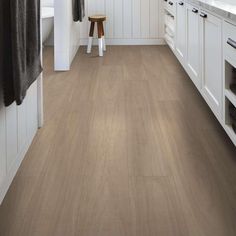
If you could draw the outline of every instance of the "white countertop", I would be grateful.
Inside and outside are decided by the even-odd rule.
[[[204,8],[217,14],[225,18],[236,22],[236,0],[186,0],[187,2],[192,3],[199,6]]]

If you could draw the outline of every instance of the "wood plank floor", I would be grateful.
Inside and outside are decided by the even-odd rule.
[[[82,47],[74,62],[70,72],[59,73],[53,72],[53,57],[51,48],[46,48],[44,54],[45,70],[44,86],[45,98],[45,125],[38,133],[0,208],[0,236],[236,236],[236,149],[233,145],[188,77],[169,49],[164,46],[116,46],[110,47],[103,58],[96,57],[96,50],[92,56],[87,55]]]

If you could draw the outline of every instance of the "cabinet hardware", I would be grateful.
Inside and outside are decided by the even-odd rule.
[[[232,40],[234,39],[228,38],[227,44],[228,44],[235,49],[236,49],[236,41]]]
[[[163,0],[166,2],[167,2],[167,0]]]
[[[198,13],[198,10],[195,8],[193,8],[192,11],[194,13]]]
[[[173,3],[174,2],[169,2],[169,6],[170,4],[172,7]]]
[[[206,14],[202,12],[201,14],[200,12],[200,17],[205,18],[207,18],[207,14]]]
[[[181,6],[183,6],[185,4],[182,2],[177,3]]]

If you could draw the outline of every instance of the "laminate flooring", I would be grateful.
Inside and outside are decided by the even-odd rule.
[[[44,87],[45,125],[38,132],[0,208],[0,236],[236,236],[236,149],[183,69],[167,46],[113,46],[108,48],[103,58],[98,58],[95,48],[92,55],[87,55],[85,47],[81,47],[69,72],[53,72],[53,52],[51,48],[44,48]]]

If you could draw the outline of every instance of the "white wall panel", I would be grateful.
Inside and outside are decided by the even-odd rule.
[[[32,140],[38,128],[38,115],[37,110],[38,112],[37,105],[37,83],[34,83],[29,89],[27,92],[27,96],[25,102],[27,103],[26,106],[26,113],[27,131],[27,136]]]
[[[18,137],[17,130],[17,109],[15,104],[14,104],[9,107],[6,108],[6,141],[7,149],[6,147],[7,155],[7,171],[9,171],[12,166],[14,162],[17,157],[18,148],[17,137]]]
[[[3,105],[2,96],[0,99],[0,187],[6,175],[6,111]],[[2,90],[1,93],[2,95]]]
[[[114,7],[114,1],[112,0],[106,0],[105,3],[105,9],[106,9],[105,13],[107,17],[106,26],[106,31],[105,29],[106,37],[109,38],[113,38],[114,36],[114,19],[113,15]],[[87,38],[87,34],[80,35],[83,37],[81,38]],[[91,14],[90,12],[87,13]]]
[[[47,6],[52,7],[54,4],[54,0],[41,0],[41,5],[43,6]],[[55,1],[56,1],[57,0],[55,0]]]
[[[123,38],[132,38],[132,0],[126,0],[125,3],[124,5],[123,3]]]
[[[105,28],[107,41],[112,44],[122,42],[125,44],[125,42],[129,43],[148,42],[153,42],[163,37],[158,33],[161,32],[159,22],[162,8],[158,7],[162,5],[158,3],[163,0],[85,0],[87,8],[86,11],[87,15],[91,15],[96,14],[105,14],[107,17],[106,25]],[[87,16],[81,26],[81,43],[86,44],[88,36],[89,23],[87,21]]]
[[[76,54],[79,47],[80,35],[80,23],[74,22],[72,14],[72,0],[68,1],[64,0],[56,0],[54,3],[54,10],[55,14],[54,19],[54,44],[55,70],[61,71],[65,71],[70,70],[70,66]],[[81,30],[81,32],[86,32],[86,30]],[[95,0],[92,5],[94,7]],[[89,9],[91,4],[90,3],[88,7]]]
[[[159,27],[160,23],[159,18],[161,18],[161,10],[163,9],[159,6],[163,4],[159,4],[160,2],[161,1],[151,0],[150,1],[150,29],[150,33],[149,37],[154,38],[161,37],[161,35],[159,35]],[[156,9],[160,10],[159,11],[159,14],[156,14]]]
[[[121,0],[120,1],[116,0],[114,1],[114,5],[113,16],[112,16],[114,19],[114,26],[113,24],[114,30],[114,38],[119,38],[117,39],[123,38],[123,1]]]
[[[88,35],[88,31],[89,33],[88,29],[89,25],[88,22],[87,18],[88,20],[88,1],[85,1],[85,18],[84,18],[85,20],[81,23],[80,24],[80,28],[79,30],[81,35]]]
[[[133,38],[141,38],[141,0],[133,0],[133,5],[132,9],[133,15],[132,20],[133,30],[132,34],[133,32]]]
[[[17,107],[17,118],[18,136],[18,151],[22,151],[22,149],[25,145],[27,141],[27,116],[26,111],[27,105],[25,101],[24,101],[22,105]]]
[[[31,86],[27,92],[26,98],[21,106],[16,106],[15,103],[8,107],[7,108],[4,106],[2,96],[0,99],[0,204],[8,189],[24,157],[26,152],[36,133],[38,128],[38,95],[37,80]],[[1,96],[2,94],[2,86],[0,85]]]
[[[149,38],[150,36],[150,22],[151,18],[153,21],[153,17],[152,19],[150,12],[151,14],[150,7],[150,0],[141,0],[141,38]]]

